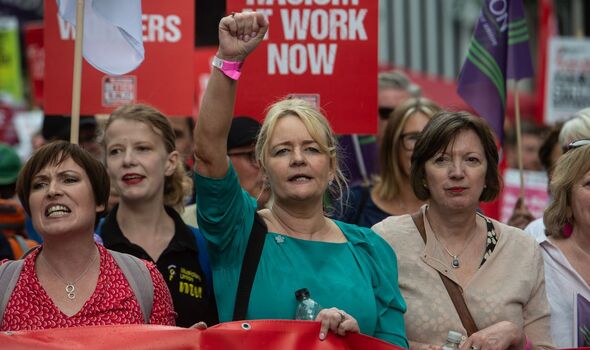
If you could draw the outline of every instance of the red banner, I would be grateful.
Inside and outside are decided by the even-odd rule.
[[[360,334],[349,334],[343,337],[330,332],[324,341],[319,340],[320,322],[276,320],[257,320],[255,321],[222,323],[205,330],[189,329],[165,326],[136,325],[79,327],[29,331],[0,332],[0,341],[3,348],[14,350],[29,349],[59,350],[72,349],[99,350],[125,349],[130,350],[148,348],[152,350],[169,349],[196,349],[219,350],[239,349],[246,350],[272,350],[276,349],[287,350],[293,349],[320,350],[401,350],[401,348],[371,337]]]
[[[32,93],[33,103],[38,106],[43,106],[43,93],[45,56],[44,45],[44,31],[42,23],[33,23],[24,25],[25,54],[29,76],[30,89]]]
[[[217,51],[217,48],[205,47],[207,48],[196,48],[194,52],[194,71],[195,93],[195,102],[193,115],[196,119],[198,112],[200,108],[200,104],[210,76],[212,67],[211,63],[213,58]]]
[[[11,145],[15,145],[18,141],[18,136],[14,125],[13,120],[15,113],[14,109],[10,105],[0,102],[0,142],[5,143]]]
[[[277,100],[289,96],[303,98],[323,108],[336,133],[375,133],[377,126],[377,84],[378,0],[302,1],[227,0],[227,11],[240,12],[244,10],[252,10],[264,13],[270,21],[270,28],[266,38],[260,46],[246,61],[239,84],[235,114],[246,115],[262,118],[268,105]]]
[[[142,22],[145,59],[138,69],[122,76],[108,76],[84,62],[82,72],[82,87],[81,114],[89,114],[108,113],[121,104],[140,102],[152,105],[169,115],[183,115],[188,116],[192,114],[194,96],[193,67],[194,35],[194,0],[163,1],[159,0],[142,0]],[[56,1],[45,1],[45,113],[50,114],[70,114],[71,108],[74,43],[74,29],[57,15]]]

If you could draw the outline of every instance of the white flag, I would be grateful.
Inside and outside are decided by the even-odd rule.
[[[127,73],[138,67],[144,59],[145,51],[144,52],[141,19],[141,0],[85,0],[83,47],[83,57],[95,68],[109,75],[119,75]],[[57,0],[58,10],[60,16],[72,25],[76,26],[76,0]]]

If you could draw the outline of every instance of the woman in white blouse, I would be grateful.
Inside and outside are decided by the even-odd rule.
[[[572,142],[567,151],[559,160],[554,170],[550,187],[554,199],[544,213],[545,233],[536,231],[535,236],[542,249],[545,267],[546,289],[551,311],[551,332],[556,348],[568,348],[590,346],[589,337],[585,338],[580,329],[585,323],[575,314],[576,308],[585,305],[590,308],[590,160],[590,140],[586,139]],[[590,327],[586,322],[585,327]]]

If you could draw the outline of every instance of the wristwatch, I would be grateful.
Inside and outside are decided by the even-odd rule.
[[[221,59],[215,55],[212,62],[212,66],[215,67],[225,74],[225,75],[234,80],[238,80],[241,74],[241,69],[244,61],[229,61]]]

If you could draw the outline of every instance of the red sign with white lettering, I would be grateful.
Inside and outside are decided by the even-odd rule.
[[[145,58],[143,62],[137,69],[122,76],[112,77],[100,72],[84,61],[82,72],[81,115],[109,113],[119,105],[134,102],[150,104],[168,115],[192,115],[194,99],[193,64],[194,40],[194,0],[163,1],[159,0],[142,0],[142,21]],[[74,46],[74,28],[62,20],[57,13],[56,1],[45,1],[45,50],[46,54],[45,73],[45,113],[70,115],[71,107]]]
[[[319,105],[325,112],[336,133],[375,133],[377,126],[377,90],[378,58],[377,53],[378,31],[378,0],[227,0],[228,12],[240,12],[247,9],[264,13],[269,20],[270,26],[266,39],[246,61],[239,84],[235,113],[263,117],[265,108],[274,101],[288,96],[302,98]]]
[[[198,114],[203,96],[211,73],[212,65],[212,61],[217,51],[217,47],[206,47],[202,48],[196,48],[194,52],[194,60],[195,102],[193,116],[196,118]]]

